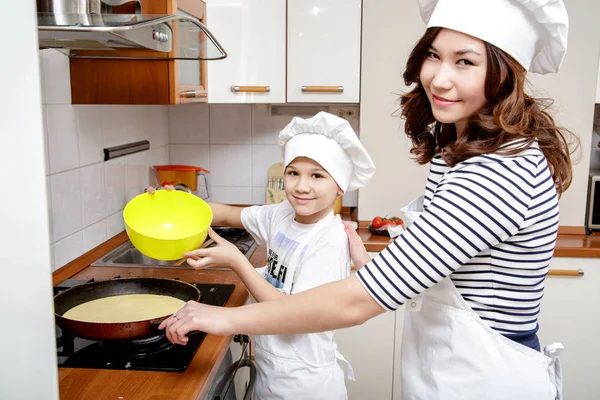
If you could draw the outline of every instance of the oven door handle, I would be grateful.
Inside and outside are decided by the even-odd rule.
[[[235,375],[239,368],[248,367],[250,370],[250,375],[245,395],[244,394],[243,400],[250,400],[253,393],[256,379],[256,368],[255,363],[251,360],[247,358],[242,358],[231,365],[228,369],[219,385],[221,387],[221,391],[215,396],[213,400],[224,400],[227,391],[230,387]],[[222,391],[225,390],[225,393]]]

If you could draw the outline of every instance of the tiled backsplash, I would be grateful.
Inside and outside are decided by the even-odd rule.
[[[186,164],[199,166],[210,170],[211,200],[231,204],[264,204],[267,179],[267,168],[283,159],[277,143],[278,132],[291,121],[292,116],[271,115],[267,105],[194,104],[170,106],[84,105],[71,105],[69,69],[69,59],[57,50],[40,50],[43,108],[45,121],[47,185],[53,260],[53,269],[57,269],[123,230],[122,210],[129,199],[142,192],[145,187],[156,184],[151,166],[159,164]],[[103,162],[103,148],[140,140],[150,140],[150,150]],[[357,202],[357,191],[344,196],[344,205],[354,206]],[[357,132],[358,118],[351,118],[351,122]]]
[[[211,200],[231,204],[264,204],[267,181],[267,170],[273,164],[283,160],[277,141],[279,131],[291,121],[293,116],[271,115],[267,105],[255,104],[226,105],[222,104],[189,104],[169,107],[169,161],[174,164],[187,164],[199,166],[211,170],[210,179],[212,187]],[[350,206],[356,205],[357,191],[344,196],[344,204]],[[350,120],[356,130],[358,123],[358,117]]]

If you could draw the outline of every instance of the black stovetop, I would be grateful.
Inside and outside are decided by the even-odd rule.
[[[58,366],[69,368],[86,368],[127,370],[184,371],[188,366],[206,336],[202,331],[189,335],[189,342],[184,346],[172,344],[164,334],[155,337],[137,340],[119,341],[104,341],[90,340],[72,336],[61,330],[57,324],[56,329]],[[191,283],[202,292],[201,303],[219,306],[224,306],[234,290],[235,285]],[[88,281],[68,280],[53,288],[55,294],[74,286]]]

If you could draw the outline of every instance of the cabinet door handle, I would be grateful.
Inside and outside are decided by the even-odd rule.
[[[575,270],[568,270],[550,269],[548,273],[548,275],[561,276],[583,276],[585,272],[581,269]]]
[[[248,92],[251,93],[265,93],[270,92],[270,86],[231,86],[230,90],[234,93]]]
[[[345,90],[343,86],[302,86],[301,89],[303,93],[341,93]]]
[[[207,97],[207,93],[205,91],[193,90],[187,90],[179,93],[180,97],[187,98],[200,98]]]

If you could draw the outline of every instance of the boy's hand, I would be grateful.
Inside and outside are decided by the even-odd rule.
[[[202,269],[208,267],[228,267],[235,271],[241,265],[246,261],[246,257],[242,254],[236,246],[221,237],[210,228],[209,229],[209,236],[216,243],[215,247],[194,250],[186,253],[184,255],[187,259],[187,263],[195,269]]]
[[[146,192],[152,195],[154,194],[156,190],[154,187],[150,186],[146,188]],[[174,186],[170,185],[166,185],[165,184],[164,189],[170,191],[175,190]]]

